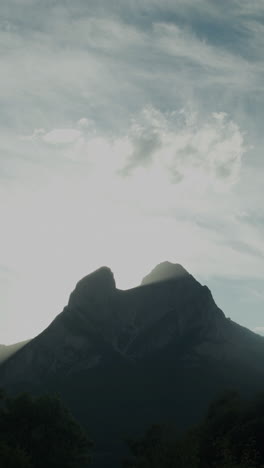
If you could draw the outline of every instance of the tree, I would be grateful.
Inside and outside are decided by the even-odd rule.
[[[124,460],[123,465],[124,468],[196,468],[198,461],[198,435],[195,428],[180,435],[173,425],[152,425],[143,437],[137,440],[129,440],[128,445],[132,454],[132,458]]]
[[[3,401],[5,397],[5,393],[3,389],[1,387],[0,389],[0,402],[2,399]]]
[[[9,449],[12,449],[22,461],[24,455],[24,461],[20,463],[22,468],[30,466],[30,462],[33,468],[57,468],[61,466],[65,468],[86,467],[89,465],[92,445],[85,432],[73,418],[68,411],[62,404],[59,398],[46,395],[40,397],[34,398],[27,394],[22,394],[16,397],[3,397],[4,404],[0,410],[0,439],[2,446],[2,452],[0,449],[0,457],[8,457]],[[9,465],[1,463],[7,468]],[[19,462],[16,467],[20,467]]]
[[[17,447],[12,447],[8,445],[3,441],[1,441],[0,444],[0,466],[6,468],[32,468],[32,463],[31,465],[30,457],[22,450]]]
[[[179,433],[166,430],[161,426],[152,426],[141,439],[129,441],[131,457],[123,462],[124,468],[254,468],[264,468],[264,446],[263,442],[264,426],[264,394],[251,401],[244,400],[235,392],[226,392],[222,397],[212,403],[203,422],[199,425],[185,432]]]

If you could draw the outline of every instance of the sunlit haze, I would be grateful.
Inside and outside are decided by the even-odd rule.
[[[0,343],[12,343],[35,336],[61,311],[77,281],[101,265],[112,268],[118,289],[135,287],[155,265],[165,260],[181,264],[200,281],[210,287],[217,303],[228,316],[252,329],[264,330],[263,303],[264,251],[263,179],[263,106],[264,96],[263,27],[264,3],[260,0],[250,2],[201,0],[148,0],[88,2],[84,0],[45,2],[37,0],[2,0],[0,29],[1,59],[0,94],[1,215],[0,272]]]

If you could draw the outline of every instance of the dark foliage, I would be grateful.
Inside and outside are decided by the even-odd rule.
[[[203,423],[189,431],[180,434],[175,431],[171,431],[161,426],[152,426],[141,439],[128,441],[131,457],[123,462],[123,468],[258,468],[264,468],[264,395],[259,396],[253,401],[249,402],[244,400],[236,392],[228,392],[210,405],[207,415]]]
[[[80,468],[89,466],[90,459],[90,455],[92,444],[84,431],[61,403],[59,398],[46,395],[36,398],[31,397],[30,395],[25,393],[13,398],[5,396],[3,392],[0,392],[2,402],[0,412],[0,466],[7,468],[57,468],[61,467],[66,468]]]
[[[23,450],[17,447],[13,447],[2,441],[0,443],[0,464],[1,468],[33,468],[31,463],[30,458]]]

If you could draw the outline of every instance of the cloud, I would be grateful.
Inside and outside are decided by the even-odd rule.
[[[156,263],[166,258],[181,262],[194,273],[217,277],[263,279],[263,228],[261,192],[262,188],[263,108],[263,4],[257,0],[251,2],[198,0],[148,0],[106,1],[42,2],[38,0],[3,0],[0,26],[1,60],[0,158],[1,170],[0,202],[2,231],[1,261],[19,274],[16,280],[9,277],[10,293],[3,307],[14,321],[14,309],[18,320],[22,302],[26,304],[35,321],[44,326],[62,306],[76,279],[104,262],[111,264],[122,286],[134,285]],[[46,302],[40,305],[38,297],[45,297]]]
[[[73,143],[80,138],[81,134],[82,133],[78,130],[70,128],[66,129],[55,129],[48,132],[43,135],[42,134],[42,139],[45,143],[54,144],[66,144]]]
[[[11,279],[16,277],[16,271],[5,265],[1,264],[0,265],[0,281],[3,282],[1,281],[7,282]]]
[[[147,108],[141,114],[138,120],[134,121],[128,133],[128,137],[132,150],[130,155],[125,158],[129,161],[123,170],[123,174],[128,174],[139,166],[146,167],[154,163],[157,171],[166,172],[171,183],[195,183],[202,185],[205,183],[210,185],[217,190],[235,184],[239,178],[242,156],[245,151],[244,138],[238,126],[223,113],[214,113],[205,121],[198,115],[184,111],[163,114],[152,108]]]
[[[20,241],[12,254],[15,264],[21,256],[20,242],[30,243],[30,249],[38,248],[35,239],[44,238],[51,252],[58,241],[69,257],[72,241],[80,247],[86,245],[89,262],[96,265],[96,258],[114,265],[125,277],[127,269],[122,257],[127,264],[132,261],[126,251],[128,244],[141,253],[144,264],[135,266],[134,275],[140,275],[141,266],[167,258],[187,264],[191,271],[208,273],[212,275],[247,276],[259,276],[263,274],[262,260],[259,255],[262,244],[258,231],[249,225],[246,219],[239,218],[241,207],[236,198],[235,192],[240,182],[240,174],[246,145],[240,128],[227,114],[213,113],[205,119],[197,113],[182,109],[174,112],[162,112],[152,107],[147,107],[133,117],[124,134],[120,136],[100,131],[90,132],[90,127],[80,126],[80,119],[73,125],[70,131],[74,138],[65,137],[63,127],[48,131],[38,129],[33,132],[34,138],[26,139],[20,148],[21,154],[26,153],[31,164],[26,173],[21,168],[18,174],[17,185],[35,182],[35,198],[31,201],[32,189],[12,191],[14,198],[8,199],[4,192],[3,220],[18,208],[23,200],[23,230],[19,229],[20,217],[14,218],[12,232],[20,232]],[[87,245],[96,244],[100,238],[99,233],[104,233],[100,242],[100,256],[97,249],[95,257]],[[46,145],[45,135],[53,135],[52,144]],[[8,227],[3,233],[10,241],[10,221]],[[78,230],[68,228],[69,216],[72,226],[78,226]],[[153,142],[146,152],[146,141]],[[35,154],[44,156],[34,161]],[[37,227],[32,231],[32,218]],[[48,204],[50,208],[47,214],[44,207]],[[129,284],[126,277],[123,284]]]
[[[21,136],[21,140],[28,141],[33,141],[37,139],[42,135],[45,135],[46,132],[45,129],[41,128],[36,128],[31,135],[25,135]]]
[[[54,226],[58,226],[58,237],[63,236],[66,228],[68,243],[77,236],[66,227],[70,213],[74,227],[78,226],[78,245],[97,242],[99,238],[98,232],[107,233],[100,242],[100,259],[105,263],[116,266],[116,271],[122,271],[124,286],[130,281],[125,277],[126,265],[132,261],[126,251],[128,244],[142,254],[143,264],[138,264],[130,279],[140,276],[140,269],[169,257],[173,261],[182,261],[193,273],[232,277],[259,277],[263,276],[262,245],[261,234],[243,217],[241,204],[236,195],[239,186],[243,162],[246,158],[246,140],[238,125],[225,113],[213,113],[206,118],[198,113],[183,109],[172,112],[162,112],[152,107],[147,107],[133,117],[124,134],[120,136],[100,131],[90,132],[90,127],[80,126],[79,119],[72,128],[79,132],[76,140],[65,146],[49,145],[48,159],[54,176],[48,173],[42,182],[44,192],[40,191],[38,205],[44,209],[47,202],[46,186],[49,186],[49,197],[52,210],[45,221],[39,218],[38,225],[53,226],[52,232],[45,234],[51,245],[56,237]],[[45,154],[46,147],[43,143],[43,132],[34,139],[28,142],[27,151]],[[33,205],[28,214],[28,225],[32,216]],[[147,152],[145,142],[149,140],[152,144]],[[82,212],[89,214],[89,224],[83,216]],[[96,260],[90,252],[89,262]],[[57,212],[61,215],[57,221]]]
[[[71,125],[67,116],[71,115],[71,122],[88,113],[98,126],[113,128],[118,132],[127,124],[131,116],[150,103],[157,108],[164,107],[173,110],[176,105],[186,106],[187,99],[198,106],[200,110],[222,110],[233,111],[239,93],[255,93],[261,88],[263,69],[262,65],[244,57],[227,47],[225,42],[217,44],[201,34],[198,25],[179,20],[194,7],[194,2],[180,2],[176,9],[173,2],[165,2],[161,9],[156,1],[148,1],[139,8],[148,12],[144,17],[148,24],[147,28],[140,22],[134,6],[129,2],[125,9],[120,2],[114,7],[112,1],[101,10],[92,4],[89,13],[83,2],[77,2],[76,7],[64,7],[59,1],[56,8],[47,9],[38,2],[35,6],[39,11],[37,16],[39,24],[29,27],[24,14],[18,22],[16,6],[10,10],[6,20],[11,30],[0,29],[0,38],[4,50],[0,94],[2,101],[2,111],[0,118],[4,125],[19,126],[21,131],[26,131],[35,123],[40,128],[57,127],[58,123],[66,128]],[[262,34],[252,30],[244,49],[258,48],[259,55],[262,49],[261,44],[256,45]],[[213,20],[223,13],[210,2],[199,2],[199,7],[211,13]],[[29,111],[20,118],[22,110],[26,105]],[[162,11],[167,13],[161,21]],[[105,13],[114,9],[110,16]],[[179,18],[174,16],[179,9]],[[131,21],[128,13],[131,9]],[[208,97],[203,99],[203,92]],[[244,105],[240,99],[239,106]]]
[[[35,129],[31,136],[22,138],[35,144],[43,142],[52,145],[63,145],[61,157],[85,164],[101,175],[105,168],[114,177],[131,177],[133,181],[138,177],[145,177],[150,190],[152,178],[164,184],[182,184],[186,192],[189,188],[192,192],[196,189],[203,192],[209,189],[213,191],[229,190],[239,179],[243,154],[246,150],[243,134],[238,126],[225,113],[214,113],[208,116],[206,120],[198,114],[182,109],[178,111],[164,113],[152,107],[147,107],[133,117],[130,124],[122,136],[116,136],[93,130],[93,123],[84,117],[76,123],[74,128],[57,128],[47,132],[43,129]],[[66,145],[70,145],[69,149],[65,151]]]
[[[175,57],[186,59],[195,64],[217,70],[220,74],[224,73],[235,72],[235,76],[237,76],[241,68],[243,68],[243,76],[245,76],[246,69],[250,68],[249,63],[248,63],[240,57],[236,57],[232,54],[219,47],[213,46],[206,41],[199,38],[191,31],[173,24],[163,23],[158,23],[154,25],[154,31],[158,39],[158,43],[162,51]],[[214,76],[215,80],[220,77]],[[207,72],[211,72],[207,68]]]
[[[77,126],[83,129],[85,129],[89,128],[94,125],[94,122],[93,122],[88,119],[84,117],[78,120],[80,121],[77,122]]]
[[[262,335],[264,335],[264,326],[258,326],[259,327],[256,327],[252,330],[256,333]]]

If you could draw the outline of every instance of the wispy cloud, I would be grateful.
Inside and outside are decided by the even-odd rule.
[[[1,0],[0,39],[1,76],[0,81],[0,163],[1,175],[0,202],[2,230],[1,261],[19,274],[19,280],[7,275],[11,292],[3,306],[13,319],[19,317],[20,304],[25,302],[34,319],[31,331],[18,339],[32,335],[37,323],[46,324],[62,305],[75,280],[101,263],[111,264],[122,286],[134,284],[157,262],[166,258],[184,263],[193,273],[212,277],[263,279],[263,236],[262,201],[259,195],[262,189],[263,107],[263,3],[257,0],[251,2],[199,0],[149,0],[105,1],[43,2],[36,0]],[[39,297],[47,298],[40,307]]]
[[[259,252],[262,248],[261,237],[257,230],[240,216],[242,208],[236,197],[236,188],[239,184],[243,154],[246,150],[243,133],[228,115],[216,113],[204,120],[199,115],[185,111],[163,113],[150,106],[134,117],[122,137],[96,131],[90,120],[84,117],[69,128],[37,129],[29,136],[21,136],[21,154],[26,153],[31,165],[27,174],[19,172],[16,177],[35,181],[37,191],[31,201],[32,186],[17,190],[2,209],[7,220],[11,212],[22,209],[24,222],[21,230],[19,216],[13,220],[12,232],[19,232],[20,241],[24,240],[30,249],[37,248],[36,240],[44,236],[48,250],[52,251],[57,240],[67,256],[68,245],[78,240],[79,245],[95,242],[98,232],[106,232],[100,248],[100,258],[104,261],[102,254],[121,271],[124,267],[122,258],[130,263],[129,253],[120,255],[119,250],[123,244],[122,236],[140,252],[145,262],[147,255],[154,263],[168,257],[187,263],[191,270],[207,272],[213,275],[246,276],[262,276],[264,271]],[[21,255],[21,243],[11,249],[15,263]],[[99,253],[90,251],[90,262],[95,263]],[[134,271],[135,279],[140,273],[140,269],[145,266],[139,264]],[[10,222],[8,228],[3,233],[9,240]],[[73,226],[69,227],[69,216],[74,218]],[[46,156],[38,158],[34,161],[34,154]],[[58,240],[62,235],[65,239],[64,243]],[[35,269],[35,255],[31,261]],[[11,251],[5,253],[10,259]],[[20,262],[24,264],[23,253]],[[31,224],[34,218],[34,230]],[[149,235],[153,242],[149,244]]]
[[[133,117],[131,123],[121,136],[94,131],[95,126],[87,118],[83,118],[76,122],[74,127],[50,129],[35,129],[30,136],[21,136],[21,140],[32,143],[31,152],[36,150],[36,144],[41,152],[45,148],[42,144],[57,145],[56,152],[60,151],[61,157],[68,158],[75,162],[92,163],[101,172],[106,167],[114,176],[133,176],[133,172],[141,168],[147,169],[144,174],[147,179],[154,170],[161,182],[164,176],[168,184],[181,183],[193,184],[194,180],[203,192],[209,186],[216,191],[234,185],[239,179],[242,157],[246,149],[244,142],[244,137],[238,126],[226,114],[218,113],[211,114],[205,122],[198,114],[186,112],[183,108],[179,111],[163,113],[152,107],[148,107],[139,114]],[[27,151],[31,146],[27,145]],[[60,150],[58,145],[62,145]]]
[[[260,327],[256,327],[252,330],[259,334],[262,335],[264,335],[264,326],[258,326]]]
[[[230,94],[224,86],[235,87],[232,93],[258,91],[261,82],[259,74],[264,70],[260,65],[227,48],[225,42],[216,44],[206,37],[201,35],[195,24],[188,25],[180,20],[194,3],[179,4],[180,19],[172,15],[172,20],[158,21],[162,11],[177,11],[172,2],[165,2],[161,9],[151,0],[145,4],[148,14],[149,28],[135,21],[135,9],[129,4],[125,9],[120,5],[116,14],[103,16],[93,4],[89,11],[78,1],[75,8],[67,8],[60,4],[55,8],[46,9],[37,2],[32,2],[39,10],[38,16],[39,26],[34,28],[9,15],[2,25],[0,36],[3,51],[0,95],[3,103],[2,121],[20,126],[29,126],[38,121],[40,127],[48,125],[52,117],[54,125],[67,120],[66,116],[77,117],[78,110],[85,116],[87,107],[99,125],[112,123],[117,128],[133,113],[151,102],[154,106],[162,105],[175,107],[175,103],[186,104],[186,100],[194,100],[197,104],[201,90],[211,91],[216,87],[220,88],[227,107]],[[200,2],[201,12],[211,11],[212,18],[218,18],[221,13],[209,2]],[[249,32],[253,40],[248,40],[246,47],[256,47],[256,39],[262,35],[254,29]],[[129,8],[134,11],[130,24],[125,14]],[[28,110],[22,117],[21,112],[26,105]],[[260,54],[263,47],[259,43],[258,50]],[[249,23],[241,21],[245,28]],[[112,116],[113,108],[115,113],[114,122]]]

